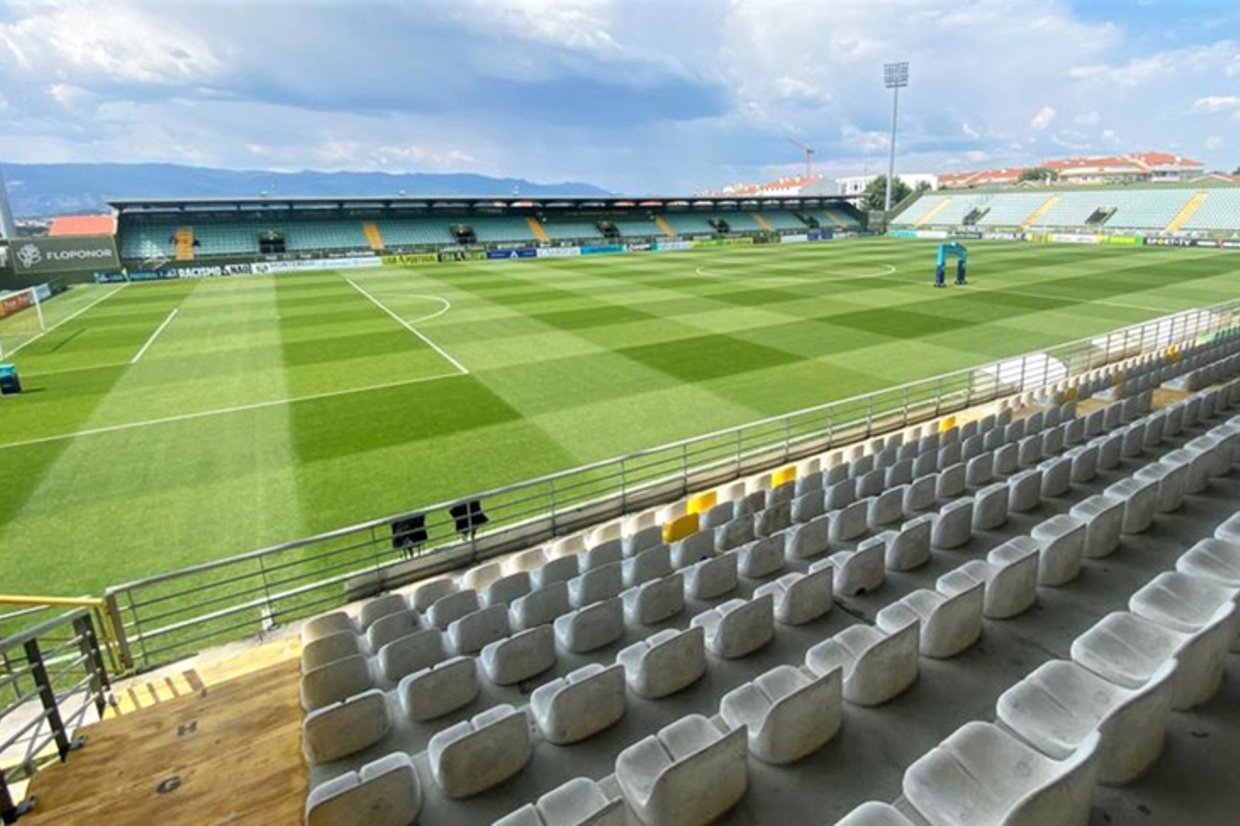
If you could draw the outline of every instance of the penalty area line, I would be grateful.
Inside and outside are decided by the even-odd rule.
[[[87,436],[99,435],[166,424],[188,421],[305,402],[387,389],[452,378],[460,378],[463,374],[454,372],[340,390],[330,391],[288,398],[271,400],[133,422],[94,428],[14,442],[0,444],[0,451]]]
[[[24,342],[5,354],[7,356],[12,356],[28,345],[38,340],[47,334],[52,332],[62,325],[81,315],[103,301],[111,297],[132,283],[127,281],[115,289],[86,305],[30,339]]]
[[[458,370],[461,375],[467,375],[471,372],[463,364],[426,336],[415,328],[407,321],[399,316],[353,280],[346,276],[346,282],[403,327],[421,340],[449,362]]]
[[[134,364],[138,362],[159,336],[167,327],[178,313],[178,308],[174,308],[156,329],[129,362],[129,364]]]

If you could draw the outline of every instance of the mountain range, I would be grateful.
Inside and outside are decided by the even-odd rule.
[[[608,191],[587,183],[571,182],[544,184],[517,178],[498,178],[466,173],[415,173],[349,172],[232,170],[172,164],[54,163],[50,164],[6,164],[2,166],[12,209],[17,218],[36,218],[56,215],[107,211],[107,198],[156,198],[251,197],[265,192],[275,196],[370,196],[406,194],[415,196],[464,195],[606,195]]]

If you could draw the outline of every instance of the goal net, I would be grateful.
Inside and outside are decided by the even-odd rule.
[[[27,344],[42,335],[48,327],[44,311],[44,302],[52,295],[48,284],[39,286],[12,292],[0,292],[0,362],[10,357]]]

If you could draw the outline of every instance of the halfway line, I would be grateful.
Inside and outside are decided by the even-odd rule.
[[[356,290],[382,310],[406,329],[420,339],[448,361],[463,375],[467,375],[471,372],[456,359],[406,321],[399,316],[350,278],[345,277],[346,281]]]
[[[129,364],[133,364],[139,361],[139,360],[178,313],[178,308],[173,308],[165,319],[146,341],[130,361]]]

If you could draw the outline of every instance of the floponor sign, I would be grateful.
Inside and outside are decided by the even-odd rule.
[[[109,236],[86,236],[82,237],[48,238],[32,238],[19,240],[10,246],[10,257],[15,274],[20,275],[106,271],[118,269],[119,263],[113,238]]]

